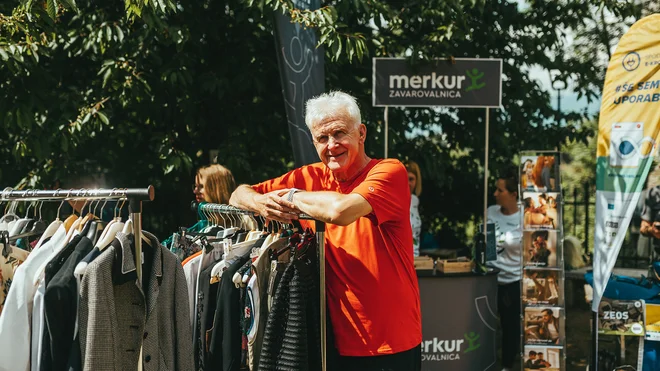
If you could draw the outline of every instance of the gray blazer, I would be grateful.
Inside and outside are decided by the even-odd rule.
[[[137,281],[136,266],[129,236],[119,233],[113,243],[88,265],[80,284],[79,331],[81,354],[84,370],[113,370],[118,371],[137,370],[141,344],[144,371],[193,370],[194,364],[186,282],[181,264],[175,255],[164,248],[152,234],[144,232],[154,248],[151,274],[144,279],[148,286],[146,297]],[[123,261],[114,261],[120,257]]]

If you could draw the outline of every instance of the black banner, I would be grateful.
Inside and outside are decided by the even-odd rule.
[[[310,28],[304,29],[300,24],[292,23],[288,14],[282,14],[278,11],[276,15],[276,42],[277,54],[288,125],[294,154],[295,167],[320,161],[314,148],[311,135],[304,121],[305,109],[305,104],[307,100],[324,92],[324,53],[323,48],[316,48],[318,39],[314,29]],[[320,0],[293,0],[295,8],[316,10],[320,7]]]
[[[374,106],[419,106],[486,107],[496,108],[501,106],[501,93],[502,59],[479,59],[457,58],[452,61],[440,59],[428,64],[411,67],[404,58],[373,58],[373,90],[372,97]]]

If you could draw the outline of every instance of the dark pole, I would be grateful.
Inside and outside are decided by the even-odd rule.
[[[561,115],[561,93],[562,89],[557,89],[557,109],[560,115]]]
[[[592,352],[591,360],[591,364],[588,370],[593,370],[598,371],[598,312],[594,312],[592,308],[592,323],[591,327],[592,333],[592,344],[591,354]]]
[[[588,254],[589,242],[589,205],[590,201],[589,192],[589,183],[588,181],[584,183],[584,196],[585,218],[585,249]]]
[[[578,192],[577,188],[573,188],[573,197],[574,195],[573,202],[573,224],[574,236],[577,237],[577,215],[578,197]]]

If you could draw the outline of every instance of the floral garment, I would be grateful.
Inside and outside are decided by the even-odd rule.
[[[11,251],[7,257],[0,254],[0,313],[1,313],[11,286],[15,271],[27,258],[29,252],[13,246],[11,246]]]

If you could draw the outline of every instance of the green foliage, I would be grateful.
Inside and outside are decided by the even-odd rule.
[[[593,251],[595,218],[595,199],[596,189],[595,185],[596,171],[597,121],[589,120],[581,123],[578,128],[582,131],[581,140],[566,140],[561,147],[562,156],[561,171],[561,183],[564,196],[563,221],[565,234],[574,236],[584,241],[588,241],[587,246],[587,251]],[[586,205],[590,211],[586,214]]]
[[[298,10],[290,0],[210,1],[135,0],[100,2],[88,0],[15,0],[0,4],[0,185],[50,186],[60,178],[63,188],[77,186],[76,178],[90,173],[105,180],[107,187],[156,185],[156,202],[145,206],[146,223],[161,234],[190,223],[193,215],[187,211],[194,169],[209,162],[211,150],[218,150],[218,161],[232,170],[239,183],[251,183],[283,173],[293,165],[273,38],[273,11],[289,13],[293,21],[316,30],[326,54],[326,88],[352,92],[360,101],[368,131],[367,150],[373,157],[383,157],[383,109],[371,107],[371,57],[408,57],[413,65],[435,58],[467,57],[504,58],[503,108],[491,111],[491,185],[498,170],[510,165],[517,152],[526,149],[549,149],[567,140],[584,140],[586,133],[573,126],[556,122],[580,122],[585,113],[558,113],[549,106],[550,94],[527,75],[532,66],[558,69],[563,77],[579,78],[578,91],[592,98],[603,82],[584,53],[578,57],[556,58],[566,52],[567,30],[582,30],[601,2],[563,1],[535,1],[522,8],[517,2],[461,0],[398,1],[380,0],[324,1],[319,11]],[[424,181],[422,210],[427,229],[448,231],[462,240],[481,213],[483,203],[484,111],[463,109],[390,109],[389,156],[415,160],[422,166]],[[628,18],[627,7],[613,16]],[[602,2],[608,9],[618,7],[618,2]]]

